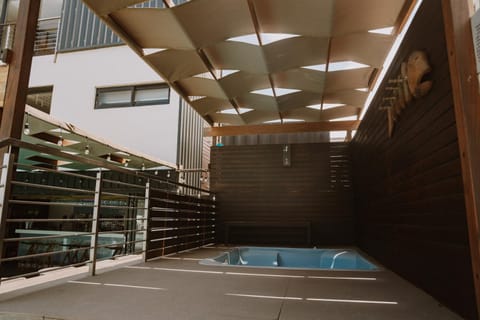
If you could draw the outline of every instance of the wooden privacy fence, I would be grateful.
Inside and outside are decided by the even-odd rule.
[[[151,185],[149,200],[150,198],[147,238],[146,260],[168,254],[195,248],[211,243],[215,241],[215,197],[197,195],[199,196],[184,195],[168,192],[155,187]]]

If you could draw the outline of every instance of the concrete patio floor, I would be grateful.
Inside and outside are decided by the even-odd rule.
[[[388,270],[369,272],[265,269],[240,267],[206,266],[198,264],[199,259],[212,257],[226,249],[219,247],[208,247],[108,272],[92,277],[88,277],[0,302],[0,312],[24,313],[70,320],[134,319],[138,320],[169,319],[181,320],[194,319],[277,319],[288,320],[327,319],[332,320],[343,319],[437,319],[462,319],[428,295]],[[13,314],[10,319],[27,319]]]

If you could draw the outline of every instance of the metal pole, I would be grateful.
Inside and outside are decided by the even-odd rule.
[[[92,219],[92,233],[90,249],[90,262],[91,260],[90,269],[90,273],[93,277],[96,273],[96,262],[98,239],[98,220],[100,208],[101,200],[102,171],[100,170],[97,174],[96,179],[93,214]]]
[[[143,259],[146,263],[147,260],[148,240],[149,229],[150,203],[150,179],[147,179],[146,186],[145,184],[145,189],[144,218],[144,228],[145,230],[143,248]]]

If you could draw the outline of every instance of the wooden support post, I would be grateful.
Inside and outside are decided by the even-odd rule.
[[[30,74],[37,23],[40,5],[41,0],[21,0],[19,7],[15,33],[12,59],[10,65],[7,81],[5,98],[3,111],[0,128],[0,139],[10,137],[20,139],[23,128],[23,119]]]
[[[8,137],[20,139],[23,131],[23,119],[25,110],[26,98],[29,81],[33,50],[40,5],[41,0],[21,0],[20,2],[15,34],[12,59],[10,65],[7,80],[5,97],[3,111],[1,116],[0,131],[0,140]],[[4,147],[4,150],[0,150],[0,160],[4,162],[0,180],[3,187],[1,192],[0,223],[0,258],[3,258],[3,240],[5,236],[6,220],[8,213],[8,201],[10,197],[11,186],[10,182],[13,178],[15,171],[14,163],[18,157],[18,148],[11,148],[7,151]]]
[[[473,12],[470,0],[442,0],[442,4],[448,53],[458,137],[461,161],[466,209],[470,247],[477,307],[477,311],[480,315],[480,197],[480,101],[478,78],[474,70],[476,71],[473,43],[470,22],[470,17]]]

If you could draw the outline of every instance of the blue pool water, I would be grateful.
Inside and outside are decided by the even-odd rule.
[[[237,266],[270,267],[300,268],[311,269],[336,270],[378,270],[378,267],[363,257],[353,249],[308,249],[286,248],[260,247],[236,247],[216,257],[209,259],[204,259],[199,263],[207,265],[233,265]]]

